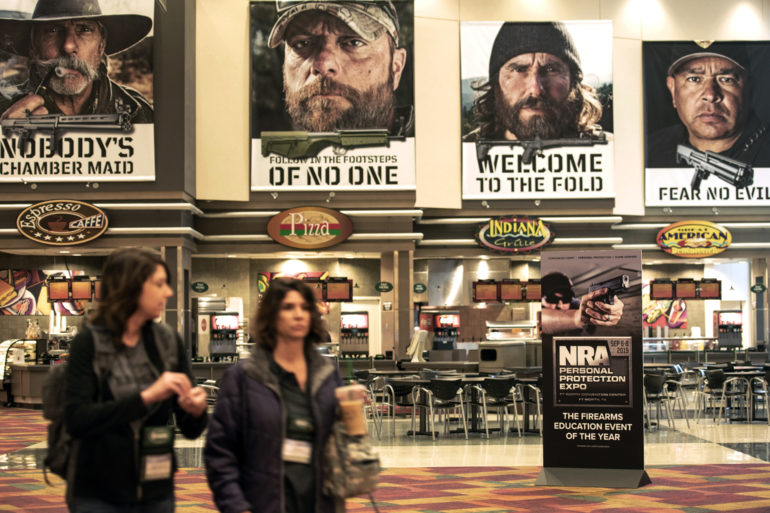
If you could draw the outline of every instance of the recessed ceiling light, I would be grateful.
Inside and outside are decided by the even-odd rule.
[[[60,250],[59,253],[62,254],[67,254],[72,253],[68,250]]]

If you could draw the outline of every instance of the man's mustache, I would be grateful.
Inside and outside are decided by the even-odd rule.
[[[45,76],[50,70],[65,69],[76,71],[86,77],[93,79],[98,78],[98,71],[93,68],[88,62],[75,56],[66,56],[62,57],[57,57],[46,60],[38,60],[37,63]]]
[[[354,104],[359,103],[361,99],[360,93],[355,89],[349,86],[340,83],[328,77],[324,77],[304,87],[299,91],[299,101],[302,102],[306,101],[317,95],[338,95],[344,97]]]
[[[557,103],[548,97],[536,97],[530,96],[522,100],[519,100],[514,106],[514,110],[517,114],[524,108],[536,108],[549,111],[555,113],[557,109]]]

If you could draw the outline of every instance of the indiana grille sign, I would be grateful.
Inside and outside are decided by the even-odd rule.
[[[319,207],[298,207],[281,212],[273,217],[268,224],[267,231],[271,238],[280,244],[299,249],[315,249],[329,247],[340,243],[347,239],[352,233],[352,223],[348,217],[335,210]]]
[[[538,218],[517,217],[513,216],[490,219],[488,223],[481,225],[476,235],[476,239],[481,246],[491,250],[506,253],[520,253],[529,252],[541,248],[550,242],[555,237],[548,225]]]
[[[84,244],[97,238],[105,232],[108,226],[108,220],[106,214],[94,205],[74,200],[51,200],[32,205],[23,210],[17,218],[17,227],[20,233],[26,237],[37,242],[50,245],[61,246]]]

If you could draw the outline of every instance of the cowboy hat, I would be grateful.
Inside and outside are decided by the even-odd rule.
[[[97,21],[104,25],[107,35],[105,53],[111,55],[127,49],[141,41],[149,32],[152,27],[152,19],[144,15],[132,14],[124,14],[102,15],[98,0],[38,0],[31,19],[12,19],[4,18],[0,19],[0,34],[3,34],[2,42],[3,50],[17,55],[28,56],[30,43],[30,29],[35,25],[63,20],[82,19]]]

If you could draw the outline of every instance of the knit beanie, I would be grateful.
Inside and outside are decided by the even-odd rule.
[[[495,39],[490,56],[489,67],[489,82],[496,80],[497,74],[502,65],[512,58],[522,54],[541,52],[555,55],[567,61],[574,76],[578,76],[582,74],[579,57],[573,41],[564,24],[557,22],[506,22],[501,27]]]

